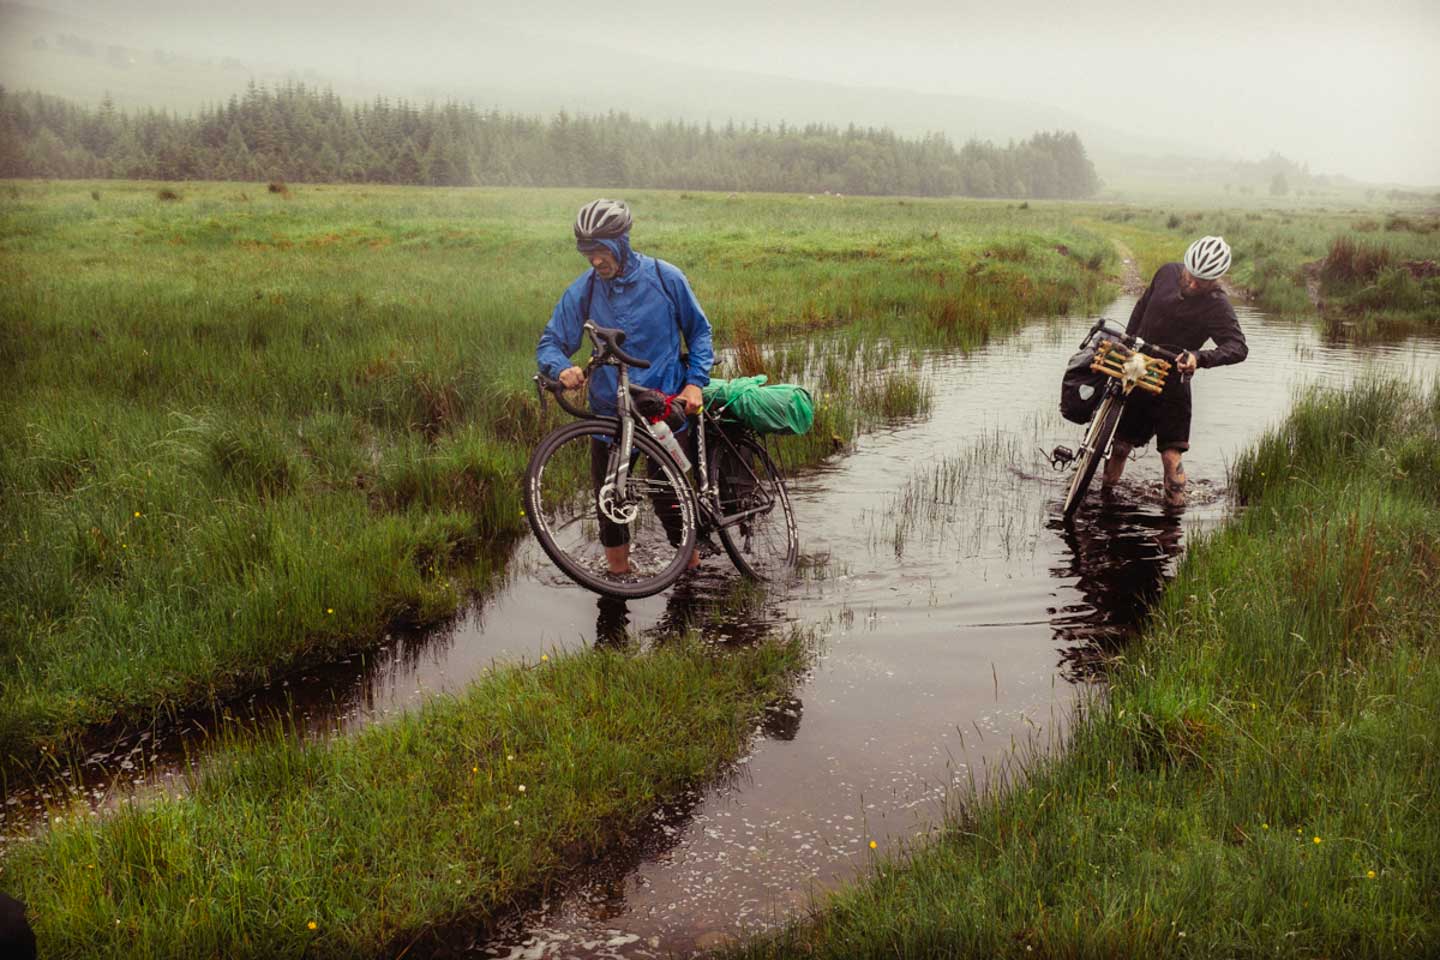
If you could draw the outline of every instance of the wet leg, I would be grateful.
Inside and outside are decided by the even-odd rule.
[[[628,573],[630,569],[629,562],[630,547],[628,543],[624,543],[617,546],[605,546],[604,550],[608,573],[615,575],[622,575]]]
[[[1161,451],[1161,455],[1164,471],[1165,502],[1168,506],[1181,507],[1185,505],[1187,477],[1182,462],[1183,450],[1171,448]]]
[[[668,491],[651,490],[649,494],[671,544],[678,546],[683,536],[683,530],[680,518],[680,508],[675,496]],[[687,565],[687,570],[693,570],[699,566],[701,560],[698,547],[693,550]],[[664,476],[661,468],[647,460],[647,469],[650,476],[655,477]]]
[[[1131,451],[1132,447],[1117,439],[1112,444],[1112,455],[1105,463],[1102,481],[1102,494],[1107,494],[1111,492],[1122,476]]]

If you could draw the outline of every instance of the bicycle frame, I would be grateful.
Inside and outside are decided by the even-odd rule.
[[[596,335],[594,325],[587,322],[583,328],[597,349],[585,366],[586,378],[598,364],[618,366],[616,402],[619,431],[619,450],[601,488],[615,491],[614,509],[621,513],[630,506],[628,478],[634,454],[634,431],[637,422],[645,423],[634,407],[629,376],[629,365],[604,346]],[[713,411],[703,409],[695,424],[696,458],[694,479],[702,531],[737,524],[746,519],[770,511],[775,503],[767,491],[763,493],[765,502],[735,514],[724,515],[717,492],[709,480],[708,427],[713,426],[718,436],[738,458],[739,449],[730,438],[722,421]],[[577,419],[609,420],[572,404],[565,399],[557,381],[538,374],[533,378],[543,407],[546,388],[553,392],[560,406]],[[758,485],[760,480],[742,458],[741,464]],[[611,520],[623,523],[625,519],[610,515]]]
[[[1110,333],[1110,339],[1100,341],[1090,369],[1107,377],[1102,395],[1085,427],[1085,431],[1079,450],[1073,453],[1064,447],[1058,447],[1050,454],[1051,462],[1059,468],[1074,462],[1075,467],[1061,512],[1068,522],[1083,499],[1100,461],[1112,455],[1114,438],[1120,417],[1133,390],[1138,388],[1156,395],[1161,394],[1165,378],[1179,354],[1134,336],[1107,328],[1106,321],[1100,320],[1088,332],[1081,346],[1086,347],[1097,333]],[[1146,355],[1146,349],[1157,356]]]

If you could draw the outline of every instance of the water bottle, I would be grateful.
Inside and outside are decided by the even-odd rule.
[[[669,424],[663,420],[648,425],[651,433],[670,455],[682,472],[689,471],[691,464],[682,447]]]

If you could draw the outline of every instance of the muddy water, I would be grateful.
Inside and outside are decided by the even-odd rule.
[[[708,629],[720,638],[759,633],[779,619],[815,623],[825,638],[821,658],[790,700],[771,707],[752,751],[732,777],[658,815],[653,829],[605,870],[486,943],[459,927],[443,938],[483,956],[659,956],[709,947],[791,916],[818,892],[865,869],[872,841],[884,853],[932,828],[952,785],[991,779],[1017,744],[1045,746],[1063,740],[1065,723],[1098,657],[1122,641],[1172,571],[1188,537],[1223,520],[1231,508],[1223,490],[1227,461],[1285,414],[1298,383],[1344,381],[1362,369],[1356,350],[1321,343],[1308,325],[1290,325],[1241,311],[1252,355],[1241,367],[1201,372],[1195,382],[1191,506],[1177,515],[1159,505],[1159,460],[1151,450],[1131,466],[1118,499],[1103,510],[1094,500],[1068,529],[1054,520],[1064,483],[1040,453],[1059,443],[1076,446],[1079,430],[1055,415],[1055,379],[1088,321],[1076,318],[1038,325],[966,358],[937,356],[926,363],[935,398],[931,416],[864,437],[852,453],[797,479],[793,489],[805,553],[825,560],[816,574],[759,610]],[[287,679],[234,713],[284,712],[305,730],[351,729],[468,684],[496,663],[596,643],[630,642],[706,615],[735,582],[723,554],[707,561],[705,574],[661,597],[629,604],[599,599],[559,577],[529,540],[516,551],[505,585],[445,630],[394,637],[377,655]],[[165,740],[130,740],[34,793],[10,790],[0,832],[20,832],[35,822],[34,804],[77,789],[99,807],[128,790],[178,788],[186,756],[203,757],[210,721]],[[1376,366],[1418,378],[1440,369],[1440,351],[1433,342],[1366,348]],[[1120,300],[1106,314],[1123,322],[1132,301]]]

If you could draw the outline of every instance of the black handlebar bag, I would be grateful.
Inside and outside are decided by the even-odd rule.
[[[1105,338],[1101,332],[1095,332],[1068,361],[1062,379],[1060,401],[1060,413],[1068,421],[1082,425],[1090,421],[1103,396],[1106,375],[1090,369],[1100,340]]]

